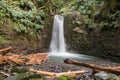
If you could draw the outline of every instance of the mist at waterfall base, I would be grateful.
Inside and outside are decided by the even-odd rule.
[[[49,54],[48,58],[49,56],[49,59],[61,61],[66,58],[69,58],[81,60],[94,60],[98,59],[98,58],[91,56],[80,54],[70,53],[66,51],[66,46],[64,36],[64,26],[63,28],[64,24],[64,17],[60,15],[55,15],[54,18],[53,25],[52,34],[51,43],[49,49],[50,50]]]

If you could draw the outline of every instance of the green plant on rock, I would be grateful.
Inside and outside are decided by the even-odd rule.
[[[29,73],[19,73],[21,74],[17,74],[16,79],[17,80],[45,80],[45,77],[39,74]]]
[[[36,78],[34,79],[29,79],[32,80],[45,80],[42,78]]]
[[[57,78],[60,80],[73,80],[71,76],[61,76]]]

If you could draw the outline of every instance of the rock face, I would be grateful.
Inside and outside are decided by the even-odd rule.
[[[120,34],[119,36],[120,32],[120,28],[107,28],[102,30],[102,31],[95,29],[83,28],[82,26],[78,26],[74,24],[70,23],[72,22],[72,18],[71,15],[68,15],[65,19],[64,26],[65,38],[68,50],[77,51],[79,53],[88,54],[92,55],[99,56],[107,58],[111,58],[111,59],[116,61],[120,61]]]
[[[40,43],[41,47],[40,50],[41,48],[42,52],[49,52],[49,48],[51,40],[52,31],[53,21],[53,17],[49,17],[51,18],[48,18],[48,20],[42,32]]]
[[[84,54],[95,55],[93,56],[98,56],[110,59],[116,61],[120,61],[120,34],[119,36],[120,32],[120,28],[107,28],[102,30],[102,31],[95,29],[84,28],[81,26],[77,26],[79,25],[72,24],[72,19],[74,18],[70,15],[69,15],[65,17],[64,24],[64,29],[65,41],[67,46],[67,50],[69,51],[76,52]],[[47,22],[50,22],[46,24],[46,27],[44,27],[41,43],[41,50],[46,51],[50,50],[49,49],[49,47],[51,39],[52,27],[53,17]]]
[[[35,53],[44,52],[48,52],[49,47],[51,39],[52,28],[53,16],[49,16],[47,20],[44,29],[43,29],[39,32],[40,36],[38,39],[35,34],[32,33],[31,35],[27,33],[26,34],[22,33],[17,33],[15,32],[13,27],[10,26],[12,26],[11,24],[13,23],[7,22],[3,24],[5,25],[1,25],[0,23],[0,49],[5,48],[10,46],[11,48],[12,46],[11,52],[16,53],[22,53],[26,54]]]

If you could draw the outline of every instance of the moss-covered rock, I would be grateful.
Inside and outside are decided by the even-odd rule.
[[[19,66],[21,67],[14,67],[12,70],[12,72],[21,73],[25,73],[29,71],[29,69],[25,67],[23,67]]]
[[[29,73],[19,73],[21,74],[17,74],[15,80],[45,80],[44,76],[40,75],[41,74]]]

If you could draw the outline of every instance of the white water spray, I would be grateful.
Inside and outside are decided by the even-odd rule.
[[[66,52],[65,43],[64,34],[63,25],[64,21],[64,17],[60,15],[55,15],[54,18],[53,26],[52,33],[52,37],[50,47],[50,52],[55,53],[65,53]]]
[[[49,59],[51,55],[51,58],[53,56],[54,58],[54,55],[57,60],[59,59],[66,58],[73,58],[83,60],[88,60],[95,59],[96,61],[96,58],[86,55],[71,53],[70,53],[66,51],[66,46],[65,48],[66,44],[65,46],[64,32],[63,24],[64,22],[64,17],[59,15],[55,15],[54,18],[53,26],[52,33],[52,37],[50,47],[50,53],[52,54],[49,54]]]

